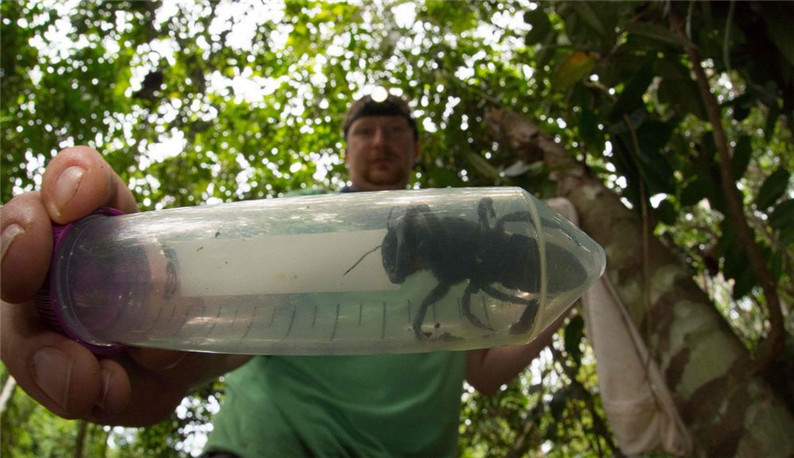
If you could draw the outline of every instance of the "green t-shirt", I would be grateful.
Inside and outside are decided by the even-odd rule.
[[[461,393],[466,363],[466,352],[439,352],[435,353],[360,356],[259,356],[228,376],[226,399],[214,422],[207,449],[232,451],[244,457],[353,456],[370,457],[391,456],[422,456],[443,457],[456,455]]]

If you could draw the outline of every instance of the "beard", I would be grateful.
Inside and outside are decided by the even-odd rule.
[[[411,168],[407,161],[407,159],[395,154],[383,154],[370,161],[366,175],[367,181],[373,184],[384,186],[392,186],[400,188],[404,187],[408,182]]]

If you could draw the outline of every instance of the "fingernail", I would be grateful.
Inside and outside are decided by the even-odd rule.
[[[16,223],[12,223],[7,226],[2,232],[0,239],[1,250],[0,253],[0,262],[4,259],[5,255],[15,239],[20,236],[25,232],[22,226]]]
[[[66,409],[73,365],[74,361],[63,352],[57,349],[50,347],[44,347],[37,352],[33,358],[33,376],[39,388],[52,400],[58,404],[61,408]]]
[[[94,407],[94,411],[104,412],[106,409],[106,399],[109,387],[111,372],[108,370],[102,369],[102,377],[103,383],[101,396],[96,403]]]
[[[62,172],[56,181],[52,194],[54,207],[53,210],[59,215],[72,198],[76,194],[85,171],[82,167],[72,166]]]

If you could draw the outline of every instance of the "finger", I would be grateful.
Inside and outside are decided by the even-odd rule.
[[[129,376],[123,366],[117,361],[110,359],[105,359],[100,361],[100,366],[102,373],[102,386],[100,394],[92,409],[88,419],[95,422],[104,423],[116,423],[115,418],[124,412],[129,403],[131,396],[131,384]]]
[[[131,348],[126,351],[132,360],[145,369],[153,371],[161,371],[170,369],[177,365],[188,353],[185,352],[157,349],[135,348]]]
[[[132,388],[130,400],[124,412],[116,417],[116,423],[132,426],[144,426],[163,420],[171,414],[191,388],[236,368],[249,360],[250,356],[244,355],[232,355],[180,352],[168,352],[173,356],[177,356],[179,361],[163,357],[167,354],[163,351],[159,357],[155,356],[149,362],[158,359],[162,362],[169,361],[172,365],[168,368],[146,370],[131,358],[133,351],[127,351],[124,358],[120,358],[120,362],[127,370]],[[153,357],[149,350],[135,349],[140,350],[136,356],[139,360]]]
[[[44,329],[38,320],[32,307],[9,304],[4,302],[0,306],[0,331],[0,348],[3,362],[22,388],[32,397],[48,409],[65,418],[84,418],[90,413],[104,391],[102,369],[95,356],[83,346],[59,334]]]
[[[3,274],[0,278],[0,296],[3,300],[14,303],[19,303],[31,299],[43,284],[49,267],[52,250],[52,232],[49,217],[40,199],[40,193],[27,193],[15,197],[0,209],[0,222],[2,245],[2,256],[0,264]]]
[[[97,151],[85,146],[76,146],[62,151],[49,163],[43,176],[42,187],[42,200],[52,220],[62,225],[85,216],[101,206],[109,206],[130,214],[138,209],[131,192],[119,177]]]
[[[111,363],[119,365],[121,373],[129,377],[127,381],[129,390],[125,392],[120,390],[118,395],[121,400],[116,406],[112,406],[113,399],[112,388],[108,392],[105,403],[105,412],[97,409],[89,419],[96,422],[136,427],[150,425],[166,419],[176,408],[187,393],[187,387],[174,387],[167,375],[153,371],[148,371],[140,367],[125,354]],[[119,406],[121,410],[114,410]],[[121,397],[126,394],[126,399]]]

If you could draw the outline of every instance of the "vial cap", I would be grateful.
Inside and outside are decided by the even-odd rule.
[[[59,303],[52,270],[66,236],[77,222],[64,225],[53,225],[53,249],[50,270],[43,286],[34,299],[38,315],[51,329],[80,343],[95,354],[104,355],[114,354],[124,349],[125,345],[117,344],[97,344],[84,340],[67,326],[67,322],[63,314],[63,309]],[[107,206],[94,211],[91,215],[118,216],[124,212]]]

